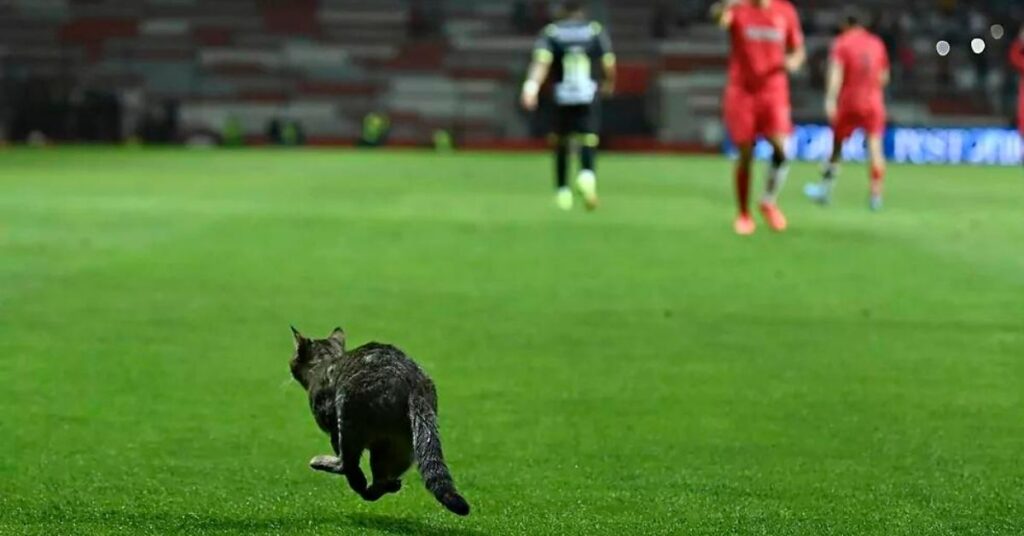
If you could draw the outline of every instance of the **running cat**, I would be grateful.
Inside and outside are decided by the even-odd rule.
[[[293,327],[295,350],[290,366],[293,377],[307,390],[313,415],[319,427],[329,435],[335,456],[316,456],[309,464],[313,469],[345,476],[350,487],[365,500],[374,502],[386,494],[401,490],[401,477],[415,460],[426,487],[447,509],[461,516],[469,515],[470,506],[458,492],[443,458],[437,423],[437,397],[434,384],[421,368],[400,350],[390,345],[370,343],[350,351],[346,351],[344,330],[336,328],[327,339],[309,340]],[[369,450],[373,482],[369,485],[359,465],[363,450]]]

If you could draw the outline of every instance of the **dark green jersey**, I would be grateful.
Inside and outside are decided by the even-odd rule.
[[[578,20],[566,20],[549,25],[544,29],[535,46],[534,55],[535,61],[551,63],[550,77],[555,82],[555,97],[558,105],[585,105],[593,103],[597,94],[598,84],[605,76],[605,69],[614,65],[614,57],[609,36],[600,23]]]

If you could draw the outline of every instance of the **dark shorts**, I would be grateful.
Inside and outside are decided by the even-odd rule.
[[[600,113],[599,106],[596,102],[591,105],[559,106],[555,108],[553,133],[560,136],[566,136],[574,134],[598,134],[600,127]]]

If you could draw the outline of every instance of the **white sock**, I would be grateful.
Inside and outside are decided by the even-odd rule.
[[[597,182],[596,174],[591,170],[581,170],[577,176],[577,184],[583,191],[593,191],[596,187],[596,180]]]
[[[778,196],[785,184],[788,174],[789,168],[786,163],[781,166],[777,167],[773,165],[770,166],[766,191],[762,199],[762,203],[772,204],[776,204]]]

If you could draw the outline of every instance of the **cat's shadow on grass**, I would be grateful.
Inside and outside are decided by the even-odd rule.
[[[345,515],[353,524],[361,528],[370,529],[397,535],[438,536],[484,536],[484,532],[467,528],[449,527],[437,527],[425,524],[415,519],[403,518],[377,514],[354,513]]]
[[[426,524],[418,519],[379,514],[334,512],[309,517],[292,515],[276,516],[262,516],[247,518],[156,512],[127,512],[123,510],[103,510],[68,516],[61,516],[65,522],[70,521],[112,529],[135,529],[157,527],[170,534],[201,534],[209,532],[226,532],[272,534],[284,531],[290,533],[308,531],[312,534],[332,534],[334,530],[357,529],[376,531],[397,536],[485,536],[485,532],[469,528]],[[53,516],[41,514],[23,516],[22,520],[27,527],[43,525],[53,521]]]

